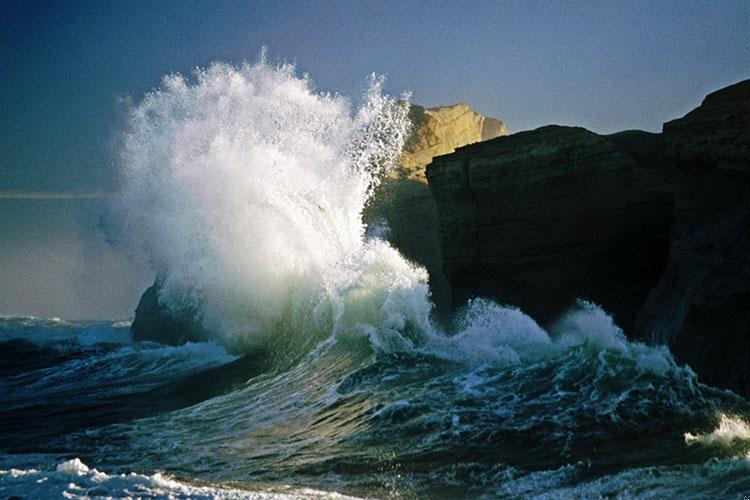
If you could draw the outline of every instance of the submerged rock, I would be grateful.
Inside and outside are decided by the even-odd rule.
[[[750,79],[709,94],[700,106],[681,118],[664,124],[663,131],[666,158],[678,169],[675,200],[674,223],[668,267],[638,316],[637,330],[639,335],[656,343],[668,344],[675,355],[693,368],[703,382],[728,388],[750,398]]]
[[[137,306],[134,319],[130,329],[134,340],[139,341],[149,340],[171,345],[179,345],[189,342],[196,342],[205,341],[208,336],[198,316],[196,307],[187,303],[178,308],[170,307],[159,300],[159,295],[161,288],[158,278],[155,283],[144,292]]]
[[[639,157],[655,146],[651,134],[635,132],[610,138],[576,127],[548,126],[457,149],[455,153],[435,158],[427,170],[429,185],[440,211],[440,233],[445,273],[451,286],[454,306],[459,306],[473,296],[483,296],[517,306],[542,323],[554,320],[579,298],[592,300],[614,314],[617,322],[627,331],[632,331],[635,315],[666,265],[673,198],[673,183],[669,172]]]

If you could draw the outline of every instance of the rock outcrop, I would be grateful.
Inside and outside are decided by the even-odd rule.
[[[671,247],[667,270],[648,298],[638,317],[637,331],[640,336],[656,343],[668,344],[675,355],[694,369],[703,382],[728,388],[750,398],[750,79],[707,95],[701,106],[681,118],[664,124],[663,135],[667,160],[678,170]]]
[[[404,149],[401,161],[401,168],[394,173],[398,176],[425,182],[425,168],[435,156],[442,155],[453,152],[455,148],[509,134],[506,125],[500,120],[484,116],[476,112],[465,102],[453,105],[427,108],[417,105],[410,106],[410,116],[414,129]]]
[[[487,296],[519,306],[542,322],[552,320],[577,297],[588,298],[614,313],[617,321],[627,332],[654,344],[667,344],[675,356],[692,367],[703,382],[729,389],[750,398],[750,79],[709,94],[698,109],[664,125],[662,134],[628,131],[603,137],[579,128],[550,126],[461,148],[449,155],[436,157],[426,173],[440,212],[440,229],[445,273],[451,287],[454,306],[473,296]]]
[[[472,296],[483,296],[518,306],[542,323],[552,321],[579,298],[592,300],[614,314],[617,321],[627,332],[633,329],[636,314],[666,266],[672,217],[673,185],[670,172],[642,159],[660,142],[649,133],[629,132],[607,138],[582,128],[549,126],[456,149],[454,154],[436,157],[426,170],[430,188],[439,208],[443,269],[452,289],[453,306],[459,306]]]
[[[176,309],[171,308],[159,301],[160,284],[159,279],[143,293],[135,312],[135,316],[131,328],[131,334],[136,341],[150,340],[170,345],[179,345],[188,342],[196,342],[205,341],[208,337],[198,317],[195,306],[186,304]]]

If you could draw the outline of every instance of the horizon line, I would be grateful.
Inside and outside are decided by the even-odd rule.
[[[19,200],[23,199],[32,200],[61,200],[84,199],[100,199],[107,198],[113,194],[101,191],[87,192],[57,192],[35,191],[0,191],[0,199],[11,200]]]

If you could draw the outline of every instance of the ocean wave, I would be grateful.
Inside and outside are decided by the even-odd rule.
[[[190,304],[212,341],[172,347],[130,339],[127,322],[67,322],[59,319],[11,318],[0,319],[0,404],[0,447],[20,454],[0,462],[0,493],[11,495],[226,497],[332,496],[307,486],[366,496],[518,497],[645,496],[649,494],[734,493],[746,487],[749,408],[743,399],[702,385],[690,369],[679,364],[667,350],[627,340],[608,313],[584,300],[545,329],[519,309],[479,298],[469,301],[446,329],[432,320],[427,271],[405,259],[374,230],[366,233],[361,214],[385,169],[397,159],[408,130],[407,103],[381,95],[382,80],[373,79],[358,108],[339,96],[315,92],[307,78],[296,76],[291,65],[272,66],[263,60],[238,67],[217,63],[189,78],[173,74],[129,111],[122,155],[122,187],[113,210],[128,243],[147,249],[159,277],[161,306],[174,309]],[[99,472],[74,456],[113,474]]]
[[[115,218],[130,244],[146,247],[161,281],[160,300],[167,308],[189,303],[196,305],[200,320],[216,341],[239,353],[269,345],[305,353],[334,333],[355,329],[370,335],[373,327],[385,336],[411,322],[425,326],[430,309],[425,271],[414,267],[383,241],[366,240],[362,211],[384,171],[396,162],[408,132],[407,103],[381,95],[382,79],[373,78],[357,110],[344,98],[313,91],[307,78],[296,76],[290,65],[273,66],[264,61],[235,67],[220,63],[196,72],[193,81],[176,74],[165,78],[162,85],[130,111],[123,152],[123,187],[114,206]]]

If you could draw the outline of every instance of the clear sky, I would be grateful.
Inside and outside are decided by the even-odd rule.
[[[262,46],[267,46],[270,58],[292,62],[309,75],[319,89],[357,97],[371,72],[388,75],[386,90],[394,94],[411,91],[413,101],[427,106],[467,101],[479,112],[505,120],[512,132],[552,123],[580,125],[601,133],[637,128],[658,132],[662,123],[694,108],[707,93],[750,76],[750,1],[447,1],[355,1],[111,1],[44,2],[3,0],[0,4],[0,234],[0,267],[6,289],[15,289],[9,281],[25,279],[32,296],[25,310],[17,294],[0,292],[0,314],[27,312],[59,292],[50,277],[43,291],[18,262],[19,255],[40,252],[49,260],[65,251],[76,252],[99,240],[93,211],[101,208],[101,200],[43,200],[45,193],[106,193],[116,188],[115,144],[128,97],[137,100],[170,72],[186,73],[217,60],[233,63],[256,60]],[[111,308],[97,304],[102,314],[131,310],[134,304],[114,304],[128,294],[111,292]],[[50,241],[68,241],[75,232],[77,244],[66,250],[50,247]],[[56,315],[84,314],[72,304]],[[34,220],[54,221],[41,234]],[[103,267],[99,287],[112,285]],[[109,256],[110,271],[122,268],[115,257]],[[6,200],[33,191],[32,200]],[[143,277],[128,286],[136,289],[151,278]],[[45,315],[56,308],[48,303]],[[44,267],[42,256],[34,264]]]

